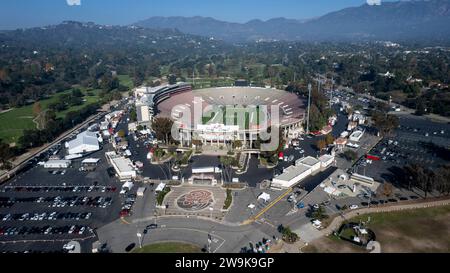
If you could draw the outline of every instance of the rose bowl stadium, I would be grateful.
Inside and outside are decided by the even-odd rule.
[[[179,128],[179,141],[184,145],[190,146],[193,137],[200,140],[205,144],[221,145],[233,140],[241,140],[245,148],[252,148],[254,142],[262,130],[266,130],[270,126],[280,127],[284,135],[294,138],[302,131],[302,126],[305,116],[305,102],[295,94],[271,88],[249,87],[221,87],[193,90],[189,84],[181,83],[174,85],[170,85],[153,88],[144,87],[135,89],[138,123],[149,126],[153,117],[164,117],[171,118]]]

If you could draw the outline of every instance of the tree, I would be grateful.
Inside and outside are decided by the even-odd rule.
[[[223,174],[225,182],[227,182],[231,181],[232,171],[232,166],[234,166],[235,162],[235,158],[228,156],[221,156],[220,158],[220,162],[222,166]]]
[[[242,141],[238,140],[234,140],[236,141],[233,141],[233,148],[235,149],[239,149],[243,146]]]
[[[391,183],[385,182],[382,186],[378,188],[378,193],[381,197],[382,196],[388,197],[392,195],[393,191],[393,185]]]
[[[77,88],[72,90],[72,95],[73,97],[77,97],[82,98],[84,96],[80,89]]]
[[[351,150],[348,150],[344,152],[344,156],[347,160],[352,161],[352,162],[356,160],[358,155],[357,154],[357,153]]]
[[[317,149],[321,151],[327,147],[327,144],[325,140],[321,139],[320,141],[319,139],[316,143],[316,145]]]
[[[130,111],[130,119],[132,122],[136,122],[137,120],[137,116],[136,107],[133,107]]]
[[[171,130],[173,125],[173,121],[172,120],[168,118],[160,117],[161,118],[156,118],[152,124],[152,128],[154,131],[156,135],[157,139],[164,141],[164,143],[169,144],[171,137]]]
[[[13,152],[9,145],[3,142],[1,138],[0,140],[0,169],[9,169],[11,166],[8,160],[9,159],[15,154]]]
[[[450,195],[450,165],[448,165],[440,168],[436,171],[436,175],[435,179],[436,189],[442,194]]]
[[[327,145],[329,145],[333,144],[335,140],[331,133],[329,135],[328,133],[325,137],[325,141]]]
[[[177,76],[173,74],[172,74],[168,76],[168,80],[169,84],[170,84],[172,85],[177,83]]]
[[[279,230],[282,235],[282,240],[288,243],[294,243],[299,240],[299,236],[290,229],[290,227],[285,227],[281,225],[279,228]]]
[[[117,134],[120,138],[124,138],[126,134],[124,130],[122,129],[120,130],[119,130]]]
[[[199,146],[200,148],[203,144],[203,142],[201,140],[197,139],[193,139],[192,142],[193,146],[194,144],[197,151],[199,150]]]
[[[372,115],[372,119],[374,122],[374,126],[377,128],[381,135],[385,136],[391,134],[393,130],[399,126],[399,120],[397,116],[395,116],[387,114],[383,114],[383,113],[379,111],[375,111]]]
[[[319,205],[319,208],[312,211],[311,216],[315,219],[322,220],[328,218],[328,214],[327,216],[325,209],[322,205]]]

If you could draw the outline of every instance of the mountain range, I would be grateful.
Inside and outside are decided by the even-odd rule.
[[[230,42],[243,42],[265,40],[310,41],[334,41],[367,40],[418,41],[433,41],[437,42],[450,40],[450,0],[418,0],[414,1],[384,2],[380,5],[371,5],[365,4],[361,6],[348,8],[327,14],[320,17],[308,20],[301,20],[281,18],[276,18],[265,21],[255,19],[245,23],[236,23],[221,21],[208,17],[152,17],[146,20],[138,22],[134,25],[148,28],[161,29],[176,29],[184,33],[212,37]]]

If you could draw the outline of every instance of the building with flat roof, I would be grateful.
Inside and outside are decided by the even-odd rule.
[[[291,166],[285,169],[282,174],[272,179],[272,184],[271,186],[275,188],[288,188],[293,186],[301,181],[312,173],[311,167],[310,167],[306,165],[300,164],[295,166]]]
[[[50,160],[48,161],[43,164],[44,168],[57,169],[65,168],[69,168],[71,165],[71,161],[69,160]]]
[[[149,105],[137,104],[136,105],[137,123],[140,125],[144,125],[149,126],[151,121],[152,116],[151,115]]]
[[[313,157],[309,156],[304,158],[296,160],[295,165],[304,165],[311,168],[311,171],[314,172],[320,169],[321,165],[320,161]]]
[[[361,131],[358,130],[354,132],[350,135],[349,139],[350,141],[359,142],[362,137],[365,134],[363,133],[365,132]]]
[[[322,169],[327,168],[333,164],[335,157],[331,155],[327,154],[323,155],[319,158],[319,159],[321,166]]]
[[[128,181],[136,178],[137,174],[134,166],[130,159],[120,156],[115,152],[106,152],[105,155],[109,164],[111,164],[120,180],[123,181]]]

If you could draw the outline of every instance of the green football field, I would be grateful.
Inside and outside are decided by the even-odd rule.
[[[229,107],[215,106],[213,110],[209,111],[203,115],[203,124],[222,124],[230,126],[238,125],[240,129],[247,129],[254,128],[260,124],[264,123],[266,121],[267,117],[259,107],[242,107],[244,106]]]

